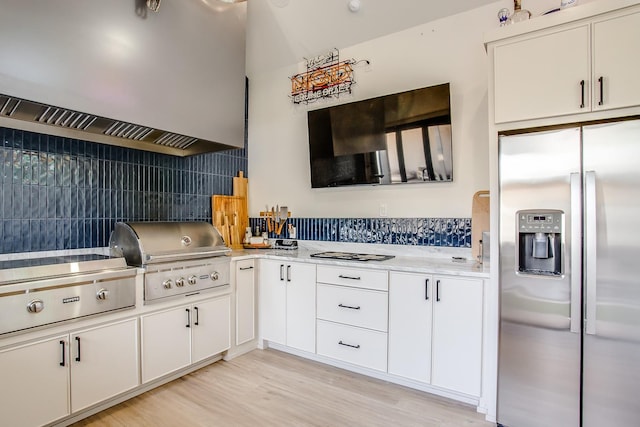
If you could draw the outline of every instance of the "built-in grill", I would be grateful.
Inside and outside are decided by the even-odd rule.
[[[39,258],[30,258],[0,261],[0,335],[9,334],[103,313],[135,307],[135,283],[136,269],[128,266],[123,258],[117,258],[96,254],[84,254]]]
[[[144,289],[144,299],[146,303],[162,300],[167,298],[189,296],[219,288],[230,288],[230,258],[225,255],[231,251],[226,247],[220,234],[211,224],[203,222],[117,222],[111,235],[109,244],[112,255],[124,257],[129,265],[145,268]]]

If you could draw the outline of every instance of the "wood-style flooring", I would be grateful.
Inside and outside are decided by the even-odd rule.
[[[394,426],[484,427],[493,426],[471,407],[428,394],[273,350],[256,350],[229,361],[220,361],[83,420],[72,426],[110,427],[175,426]]]

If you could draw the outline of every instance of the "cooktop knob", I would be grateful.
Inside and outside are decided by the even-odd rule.
[[[170,279],[168,279],[164,281],[163,284],[162,284],[165,289],[171,289],[173,284],[173,281]]]
[[[36,299],[28,303],[27,307],[27,311],[31,313],[37,313],[41,312],[44,308],[44,304],[42,300]]]
[[[211,280],[215,281],[219,279],[219,273],[215,271],[214,272],[210,274],[210,276]]]
[[[97,292],[96,297],[99,300],[105,300],[108,298],[109,292],[109,291],[103,288]]]
[[[197,279],[195,275],[193,275],[188,278],[188,283],[191,285],[195,285],[197,281]]]
[[[182,277],[176,280],[176,286],[179,287],[183,287],[187,281]]]

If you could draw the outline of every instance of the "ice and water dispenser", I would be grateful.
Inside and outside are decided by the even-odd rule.
[[[518,257],[517,268],[520,273],[537,275],[556,276],[562,275],[562,250],[563,246],[562,223],[564,212],[557,210],[522,210],[517,213],[517,251]]]

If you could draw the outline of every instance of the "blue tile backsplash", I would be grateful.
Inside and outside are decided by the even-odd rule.
[[[166,220],[170,221],[211,220],[211,194],[232,194],[232,178],[240,170],[247,172],[247,148],[230,150],[184,158],[7,128],[0,128],[0,231],[1,253],[70,249],[107,246],[110,233],[116,221]]]
[[[471,218],[289,218],[288,223],[296,227],[297,239],[336,242],[387,244],[422,246],[434,246],[471,248]],[[264,231],[266,222],[261,218],[251,218],[250,223],[253,230],[257,225]],[[288,230],[286,226],[280,237],[271,232],[269,238],[290,238]]]

